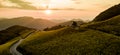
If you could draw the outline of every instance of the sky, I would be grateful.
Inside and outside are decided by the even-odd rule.
[[[120,3],[120,0],[0,0],[0,17],[8,17],[6,18],[12,17],[27,16],[29,16],[37,18],[41,18],[53,20],[61,20],[59,19],[66,20],[70,20],[74,18],[80,18],[84,20],[91,20],[97,15],[101,12],[109,8],[110,7]],[[58,9],[57,11],[54,10],[54,12],[52,9]],[[22,8],[23,9],[18,9],[18,8]],[[36,8],[34,9],[31,8]],[[43,10],[40,9],[45,9]],[[30,10],[31,9],[33,10]]]
[[[14,6],[19,7],[21,6],[17,3],[21,3],[21,4],[26,2],[28,4],[32,6],[34,6],[38,8],[38,9],[42,9],[47,7],[45,6],[49,6],[49,8],[55,8],[59,9],[57,8],[62,9],[62,8],[66,9],[70,8],[75,9],[89,9],[90,7],[90,9],[94,8],[107,7],[120,3],[120,0],[88,0],[90,1],[86,0],[0,0],[0,3],[4,5],[5,6]]]
[[[117,4],[120,2],[120,0],[25,0],[23,1],[31,2],[33,6],[40,7],[44,6],[43,7],[47,4],[47,6],[48,4],[50,8],[65,8],[68,9],[66,8],[80,9],[86,9],[90,8],[91,9],[97,7],[95,8],[103,7],[107,7],[112,5]]]

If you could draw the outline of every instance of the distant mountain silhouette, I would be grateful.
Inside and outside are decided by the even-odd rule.
[[[97,16],[96,17],[93,21],[102,21],[106,20],[115,16],[120,15],[120,4],[119,4],[117,5],[116,5],[104,11]]]
[[[6,19],[4,19],[0,20],[0,30],[2,30],[14,25],[18,25],[27,27],[32,28],[38,29],[41,30],[47,27],[51,27],[57,24],[53,22],[48,20],[42,19],[35,19],[31,17],[17,17],[19,18]]]

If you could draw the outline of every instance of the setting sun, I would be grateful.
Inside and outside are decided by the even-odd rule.
[[[45,10],[45,12],[47,15],[52,14],[52,11],[50,10]]]

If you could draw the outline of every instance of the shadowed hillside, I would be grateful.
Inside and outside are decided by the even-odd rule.
[[[82,26],[84,27],[97,30],[101,31],[112,34],[120,36],[120,15],[119,15],[117,16],[116,16],[112,18],[110,18],[107,20],[99,22],[95,22],[85,25]]]
[[[5,43],[10,40],[23,34],[21,33],[23,32],[33,30],[34,30],[34,29],[21,26],[16,25],[11,27],[10,27],[4,30],[0,31],[0,45]]]
[[[111,18],[115,16],[120,15],[120,4],[119,4],[117,5],[116,5],[104,11],[97,16],[93,21],[97,21],[95,22],[99,21],[103,21]]]

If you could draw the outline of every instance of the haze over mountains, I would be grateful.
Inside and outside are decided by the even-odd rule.
[[[35,19],[31,17],[17,17],[19,18],[8,19],[4,19],[0,20],[0,30],[2,30],[7,28],[11,26],[18,25],[25,26],[26,27],[33,28],[41,30],[45,29],[43,28],[51,27],[57,24],[57,23],[47,20],[43,19]]]

